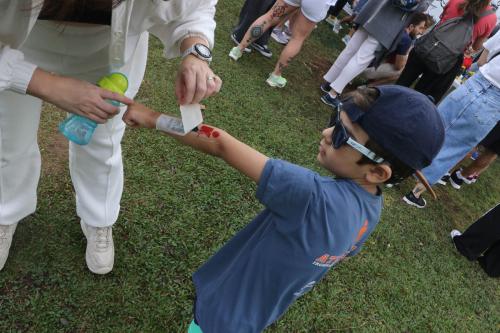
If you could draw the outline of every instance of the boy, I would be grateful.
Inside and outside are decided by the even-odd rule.
[[[382,204],[380,183],[398,181],[429,164],[441,146],[444,132],[441,120],[432,102],[422,94],[400,86],[382,86],[377,88],[367,88],[354,91],[332,119],[331,126],[323,131],[317,158],[321,166],[335,174],[337,178],[323,177],[313,171],[279,160],[271,159],[220,130],[207,125],[201,125],[197,131],[183,136],[174,136],[178,141],[206,153],[217,156],[258,183],[257,197],[267,208],[226,244],[193,275],[196,292],[194,319],[188,332],[221,333],[247,333],[260,332],[277,320],[296,299],[311,289],[326,273],[329,269],[346,257],[355,255],[379,221]],[[169,131],[168,117],[136,104],[129,108],[123,119],[127,124]]]

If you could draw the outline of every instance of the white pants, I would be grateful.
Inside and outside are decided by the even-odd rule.
[[[378,80],[386,78],[391,78],[399,76],[401,74],[402,70],[397,70],[395,69],[393,64],[388,63],[384,63],[375,69],[374,67],[370,67],[363,71],[361,75],[367,79],[370,80]]]
[[[330,87],[340,94],[348,83],[361,73],[365,69],[367,68],[375,56],[375,52],[379,44],[380,43],[363,28],[359,28],[354,34],[348,44],[340,54],[332,66],[323,78],[328,82],[330,82]]]
[[[40,174],[41,161],[37,140],[37,133],[40,119],[41,101],[31,96],[5,91],[0,93],[0,224],[7,225],[15,223],[36,210],[36,191]],[[86,224],[97,227],[111,226],[118,219],[119,205],[123,188],[123,168],[120,143],[126,126],[121,119],[124,108],[121,113],[104,124],[97,127],[90,143],[84,146],[69,143],[70,174],[76,194],[77,214]],[[27,60],[45,70],[95,83],[98,79],[111,71],[108,59],[108,49],[111,31],[109,26],[82,27],[78,26],[63,26],[47,21],[38,21],[25,44],[21,48]],[[129,86],[126,96],[135,97],[143,78],[147,59],[148,33],[127,39],[127,63],[121,68],[112,69],[124,73],[129,78]]]

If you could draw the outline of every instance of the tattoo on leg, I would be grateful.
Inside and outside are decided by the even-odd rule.
[[[285,15],[286,5],[278,5],[273,8],[273,10],[271,16],[272,19],[276,18],[280,18]]]
[[[278,66],[280,71],[282,71],[286,66],[286,65],[280,62],[279,62]]]
[[[261,37],[263,33],[263,27],[262,25],[259,25],[252,27],[251,32],[251,37],[255,39],[257,39]]]

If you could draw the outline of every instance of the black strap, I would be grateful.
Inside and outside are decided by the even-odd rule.
[[[500,54],[500,51],[498,52],[489,59],[488,62],[492,61],[492,60]]]

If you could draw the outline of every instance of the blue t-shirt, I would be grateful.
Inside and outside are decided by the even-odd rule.
[[[254,220],[238,233],[201,267],[192,275],[196,290],[195,318],[204,333],[249,333],[260,332],[279,318],[294,301],[312,288],[333,266],[346,257],[356,254],[379,221],[382,204],[382,196],[372,195],[350,180],[335,180],[329,177],[323,177],[312,171],[281,160],[268,160],[261,176],[257,191],[257,198],[267,207]]]
[[[415,41],[415,40],[411,38],[409,34],[405,31],[402,34],[402,35],[401,39],[397,45],[395,50],[390,54],[387,57],[386,62],[391,64],[395,64],[396,60],[396,56],[399,55],[406,56],[409,52],[410,48],[411,48]]]

